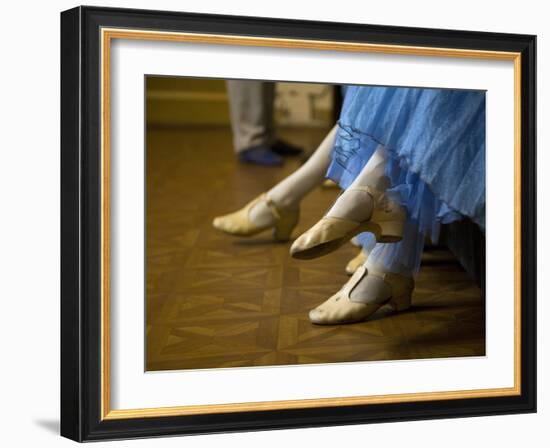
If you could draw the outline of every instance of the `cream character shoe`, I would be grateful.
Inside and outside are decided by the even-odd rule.
[[[362,232],[370,232],[375,235],[377,242],[385,243],[396,242],[402,239],[404,225],[406,218],[406,211],[404,207],[388,199],[384,193],[368,186],[362,187],[349,188],[346,192],[360,191],[368,193],[372,201],[372,212],[369,219],[359,222],[341,217],[333,216],[325,216],[311,228],[295,240],[290,250],[292,257],[300,259],[312,259],[329,253],[337,249],[352,238]]]
[[[310,311],[309,318],[312,323],[322,325],[330,325],[351,323],[363,321],[375,313],[378,309],[387,304],[391,306],[394,311],[401,311],[410,307],[412,294],[414,287],[414,282],[412,278],[396,274],[386,273],[368,272],[364,266],[360,266],[342,289],[316,308]],[[354,290],[361,281],[367,282],[360,297],[351,299]]]
[[[353,275],[359,266],[362,266],[369,256],[361,249],[357,255],[352,259],[350,260],[346,266],[345,271],[348,275]]]
[[[327,179],[323,181],[322,186],[323,188],[328,189],[336,189],[340,188],[339,185],[330,179]]]
[[[213,220],[213,226],[217,229],[231,235],[244,237],[253,236],[266,230],[272,228],[274,238],[279,241],[286,241],[290,239],[291,234],[299,219],[299,209],[293,210],[288,210],[277,207],[272,200],[264,193],[239,210],[233,213],[218,217]],[[250,212],[259,202],[264,202],[267,206],[272,215],[273,219],[271,223],[260,225],[255,224],[250,218]]]
[[[350,243],[356,247],[362,247],[359,241],[357,236],[353,237],[350,241]]]

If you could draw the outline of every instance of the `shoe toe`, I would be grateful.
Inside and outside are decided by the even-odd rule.
[[[290,249],[290,254],[294,256],[322,244],[325,236],[322,232],[320,232],[315,226],[297,238],[292,245]]]
[[[325,323],[326,319],[326,314],[323,309],[323,308],[319,307],[311,310],[310,311],[308,316],[311,322],[315,324],[321,324]]]
[[[225,231],[229,230],[228,227],[228,220],[223,217],[225,216],[215,217],[212,223],[213,227],[219,230]]]
[[[294,258],[305,259],[315,258],[329,253],[340,247],[345,240],[344,237],[349,234],[354,227],[358,227],[356,222],[335,218],[328,217],[321,220],[297,239],[291,247],[290,252]]]
[[[351,275],[353,275],[356,269],[357,269],[357,265],[352,260],[346,265],[345,270],[346,274]]]
[[[219,230],[222,230],[223,226],[223,218],[221,217],[215,217],[212,222],[213,227]]]
[[[350,260],[346,266],[345,271],[348,275],[353,275],[358,268],[367,260],[367,256],[362,250],[358,255],[351,260]]]
[[[240,229],[237,222],[233,219],[230,218],[232,217],[230,215],[217,217],[213,220],[213,227],[224,232],[232,234],[240,234]]]
[[[308,242],[309,238],[305,235],[302,235],[296,239],[291,246],[290,251],[291,256],[293,256],[298,253],[302,252],[310,247]]]

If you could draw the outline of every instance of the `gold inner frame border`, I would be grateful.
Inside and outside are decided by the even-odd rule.
[[[100,342],[101,360],[101,420],[192,415],[235,412],[259,411],[375,404],[509,396],[521,394],[521,182],[521,53],[447,48],[296,39],[153,31],[133,29],[101,28],[101,35],[101,180],[101,338]],[[514,387],[501,388],[344,397],[218,404],[126,409],[111,409],[110,365],[110,146],[110,49],[112,39],[122,39],[195,43],[219,45],[231,45],[374,53],[514,61],[514,262]]]

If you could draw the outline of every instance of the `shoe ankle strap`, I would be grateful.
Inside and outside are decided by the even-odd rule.
[[[261,199],[264,200],[266,204],[270,210],[276,220],[281,218],[280,212],[277,206],[272,199],[268,197],[266,193],[261,194]]]
[[[405,282],[414,287],[414,277],[411,277],[391,272],[382,272],[371,269],[369,271],[369,275],[375,276],[380,278],[386,282],[390,284],[396,280],[398,280],[401,282]]]
[[[357,186],[343,190],[339,194],[337,198],[328,208],[322,216],[326,216],[331,209],[336,201],[344,194],[349,191],[359,191],[368,193],[371,197],[374,202],[384,193],[374,188],[369,186],[363,186],[359,185],[361,186]],[[343,218],[331,217],[337,219],[341,219]]]
[[[357,268],[352,276],[344,286],[342,292],[349,298],[352,291],[359,282],[367,275],[368,275],[368,271],[366,267],[362,265]]]

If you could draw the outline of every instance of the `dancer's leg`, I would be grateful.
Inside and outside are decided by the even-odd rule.
[[[406,210],[402,205],[392,200],[385,192],[390,185],[390,179],[385,175],[387,156],[385,149],[380,146],[373,154],[349,187],[341,194],[327,213],[316,224],[294,241],[291,247],[290,252],[293,257],[303,259],[316,258],[334,251],[358,233],[364,231],[373,233],[380,242],[392,242],[399,241],[402,237],[403,227],[406,217]]]
[[[376,244],[370,253],[365,265],[368,270],[393,273],[410,277],[414,277],[419,272],[422,253],[424,248],[425,240],[425,234],[418,232],[418,225],[414,222],[407,221],[404,227],[403,239],[399,242],[386,244],[380,243]]]
[[[371,216],[374,205],[370,194],[362,189],[357,189],[357,187],[371,187],[379,191],[384,191],[389,185],[389,181],[385,174],[385,166],[387,158],[386,151],[381,147],[376,150],[363,169],[348,188],[336,201],[327,214],[327,216],[331,216],[348,219],[359,222],[367,220]]]
[[[285,209],[297,209],[302,199],[313,189],[321,184],[330,163],[330,155],[332,150],[337,129],[336,124],[327,135],[316,150],[303,165],[290,175],[277,184],[267,192],[267,196],[277,207]],[[249,219],[258,225],[267,225],[272,223],[274,219],[273,215],[268,205],[264,202],[258,202],[250,211]]]
[[[300,201],[313,189],[322,183],[330,162],[330,155],[333,148],[335,137],[337,130],[336,124],[327,135],[315,151],[303,165],[268,191],[267,195],[279,206],[285,208],[294,208],[298,206]]]
[[[364,264],[364,266],[368,272],[380,274],[394,274],[412,279],[418,273],[425,240],[424,234],[419,232],[417,224],[409,221],[405,224],[403,238],[400,242],[394,243],[379,243],[374,246]],[[385,298],[392,293],[390,284],[384,281],[378,276],[366,276],[357,283],[350,296],[353,301],[357,301],[363,303],[369,303],[369,301]]]
[[[275,227],[275,238],[279,240],[287,240],[298,220],[300,202],[312,189],[321,184],[330,163],[330,156],[338,126],[334,126],[307,162],[292,174],[280,182],[265,194],[263,194],[236,212],[227,215],[216,217],[213,222],[214,227],[229,234],[240,236],[252,236],[271,227]]]

